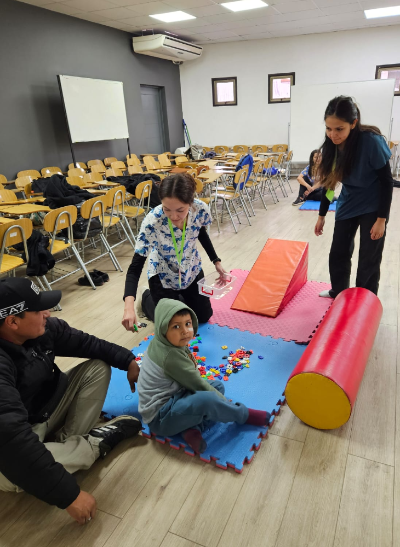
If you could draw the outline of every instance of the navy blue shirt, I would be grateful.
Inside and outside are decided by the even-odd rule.
[[[357,147],[354,166],[349,176],[342,181],[342,189],[338,199],[336,211],[336,220],[343,220],[355,217],[361,215],[378,211],[380,195],[380,182],[376,171],[384,167],[391,156],[390,150],[383,136],[370,132],[365,131],[361,133]]]

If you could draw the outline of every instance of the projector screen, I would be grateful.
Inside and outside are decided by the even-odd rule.
[[[58,75],[60,88],[65,107],[66,115],[72,143],[120,139],[128,139],[129,137],[123,88],[123,82],[111,81],[69,76]]]
[[[296,85],[291,88],[291,114],[290,137],[290,148],[293,152],[293,161],[308,162],[311,151],[320,147],[323,143],[325,134],[324,113],[329,101],[339,95],[351,96],[356,102],[360,109],[362,123],[377,126],[388,140],[390,139],[390,131],[395,80],[374,80],[370,81],[315,85]]]

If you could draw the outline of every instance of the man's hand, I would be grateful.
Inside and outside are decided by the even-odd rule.
[[[82,525],[87,523],[95,517],[97,507],[95,498],[90,494],[82,490],[78,496],[72,504],[66,508],[66,510],[70,516],[80,524]]]
[[[128,368],[127,377],[132,393],[136,392],[135,391],[135,383],[137,382],[140,370],[140,369],[136,361],[136,360],[133,359],[130,363]]]

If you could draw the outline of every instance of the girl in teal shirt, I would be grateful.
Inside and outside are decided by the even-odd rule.
[[[343,290],[349,287],[352,257],[356,232],[360,227],[360,247],[356,282],[356,286],[366,288],[377,294],[379,285],[380,269],[388,218],[392,199],[393,183],[389,162],[391,153],[385,139],[378,128],[361,124],[360,110],[350,97],[340,96],[330,101],[325,112],[326,137],[322,149],[322,157],[319,169],[321,184],[327,189],[326,196],[322,199],[315,231],[316,236],[322,235],[331,196],[337,184],[342,181],[342,189],[337,202],[334,233],[329,258],[329,268],[332,287],[331,291],[323,291],[320,296],[334,298]]]

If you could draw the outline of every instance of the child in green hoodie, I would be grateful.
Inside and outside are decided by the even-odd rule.
[[[203,453],[208,446],[200,434],[214,422],[233,422],[264,426],[268,425],[271,416],[268,412],[250,409],[241,403],[233,403],[224,397],[224,384],[218,380],[210,381],[201,378],[195,361],[187,345],[197,332],[198,322],[195,313],[182,302],[170,299],[161,299],[155,309],[155,335],[143,357],[138,383],[139,409],[143,422],[149,425],[151,431],[157,435],[170,436],[181,433],[188,445],[197,453]]]

